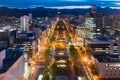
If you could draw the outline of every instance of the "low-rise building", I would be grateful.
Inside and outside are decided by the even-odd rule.
[[[7,48],[4,52],[3,50],[1,55],[4,55],[5,53],[4,60],[2,57],[2,65],[0,69],[0,80],[20,80],[24,75],[24,69],[25,59],[23,55],[23,47],[21,47],[21,49],[20,47],[18,51],[18,49],[13,51],[14,50],[8,49]]]
[[[105,79],[114,78],[120,79],[120,54],[94,54],[93,57],[94,62],[96,65],[97,71],[98,69],[99,77],[101,78],[107,78]]]
[[[26,33],[18,33],[17,36],[17,40],[16,38],[15,43],[13,47],[20,46],[24,46],[25,48],[25,50],[24,51],[27,57],[27,60],[30,56],[31,58],[37,51],[38,53],[38,40],[36,38],[34,33],[33,32],[30,32]]]
[[[91,54],[98,54],[103,53],[104,55],[104,53],[108,54],[112,52],[111,50],[113,46],[112,44],[111,46],[112,42],[105,39],[99,40],[101,39],[86,39],[85,42],[85,46],[87,54],[89,52]]]
[[[114,53],[119,53],[120,55],[120,37],[119,36],[114,39],[108,39],[104,37],[102,37],[95,39],[85,39],[85,43],[84,44],[87,52],[91,53],[92,54],[106,53],[108,54],[111,53],[111,54]]]

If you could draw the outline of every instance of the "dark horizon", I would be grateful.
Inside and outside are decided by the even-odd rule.
[[[96,4],[92,4],[89,6],[64,6],[64,9],[62,6],[56,7],[50,7],[38,6],[34,7],[22,8],[11,7],[5,6],[0,6],[0,8],[4,8],[13,9],[23,10],[30,9],[42,8],[47,9],[51,9],[62,10],[66,9],[70,10],[77,9],[90,9],[92,5],[96,5],[97,8],[102,8],[103,9],[107,8],[116,10],[120,10],[120,8],[116,8],[106,7],[97,6]]]
[[[0,7],[0,16],[7,16],[11,17],[12,16],[19,17],[23,15],[27,15],[28,13],[32,13],[33,15],[33,17],[46,16],[53,16],[58,15],[56,14],[60,11],[62,15],[68,14],[77,15],[84,15],[86,13],[90,13],[91,12],[91,8],[86,8],[72,9],[55,9],[51,8],[53,9],[49,8],[40,7],[32,8],[23,9],[11,8],[13,9],[6,7]],[[119,14],[120,12],[120,10],[114,9],[112,9],[108,7],[105,8],[97,7],[97,13],[110,14]]]

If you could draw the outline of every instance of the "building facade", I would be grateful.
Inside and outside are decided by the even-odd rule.
[[[93,55],[94,57],[94,61],[99,74],[99,77],[102,78],[108,79],[113,78],[119,80],[120,78],[120,54],[97,54]]]
[[[8,70],[4,73],[0,74],[0,80],[20,80],[24,75],[24,68],[25,60],[23,56],[21,56]]]
[[[0,52],[0,69],[3,65],[3,60],[5,57],[5,49],[2,49]]]
[[[21,32],[28,32],[29,30],[29,17],[25,15],[26,16],[21,16],[20,20]]]
[[[89,31],[88,35],[90,35],[87,37],[92,39],[96,37],[96,34],[100,34],[101,33],[96,33],[96,29],[95,31],[96,27],[96,24],[94,22],[94,18],[92,18],[86,17],[85,20],[85,24],[86,30],[88,27]]]

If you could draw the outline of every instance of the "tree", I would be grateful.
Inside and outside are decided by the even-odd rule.
[[[50,41],[52,42],[56,40],[54,39],[56,39],[54,35],[50,37]]]
[[[71,56],[73,56],[74,55],[76,51],[74,50],[76,50],[74,46],[75,45],[70,45],[70,49],[69,47]]]
[[[43,76],[42,80],[49,80],[49,74],[47,73],[46,72]]]
[[[45,67],[44,74],[42,80],[49,80],[49,74],[50,70],[46,64]]]
[[[78,49],[82,51],[83,49],[81,46],[77,47],[80,48]]]
[[[45,59],[46,66],[47,64],[48,66],[50,59],[50,57],[51,53],[50,55],[51,51],[49,46],[44,55]]]
[[[71,40],[71,37],[67,37],[67,42],[68,44]]]
[[[72,45],[70,45],[70,50],[71,58],[73,61],[75,66],[78,66],[79,55],[77,49],[74,49],[76,48]]]
[[[93,75],[98,76],[99,74],[95,67],[95,66],[92,62],[90,65],[91,72]]]
[[[79,60],[79,55],[76,50],[76,53],[73,57],[74,65],[76,66],[80,65],[78,64]]]
[[[53,75],[55,75],[55,71],[57,71],[57,66],[55,62],[50,68],[51,71],[49,72],[52,72]]]
[[[45,69],[44,73],[48,73],[49,71],[49,70],[48,66],[45,66]]]

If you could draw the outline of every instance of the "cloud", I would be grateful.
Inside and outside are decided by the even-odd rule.
[[[47,7],[45,8],[49,8],[62,9],[69,9],[80,8],[84,9],[89,8],[91,8],[91,6],[59,6],[57,7]]]
[[[120,7],[109,7],[112,9],[120,9]]]
[[[120,3],[115,3],[116,5],[120,5]]]

